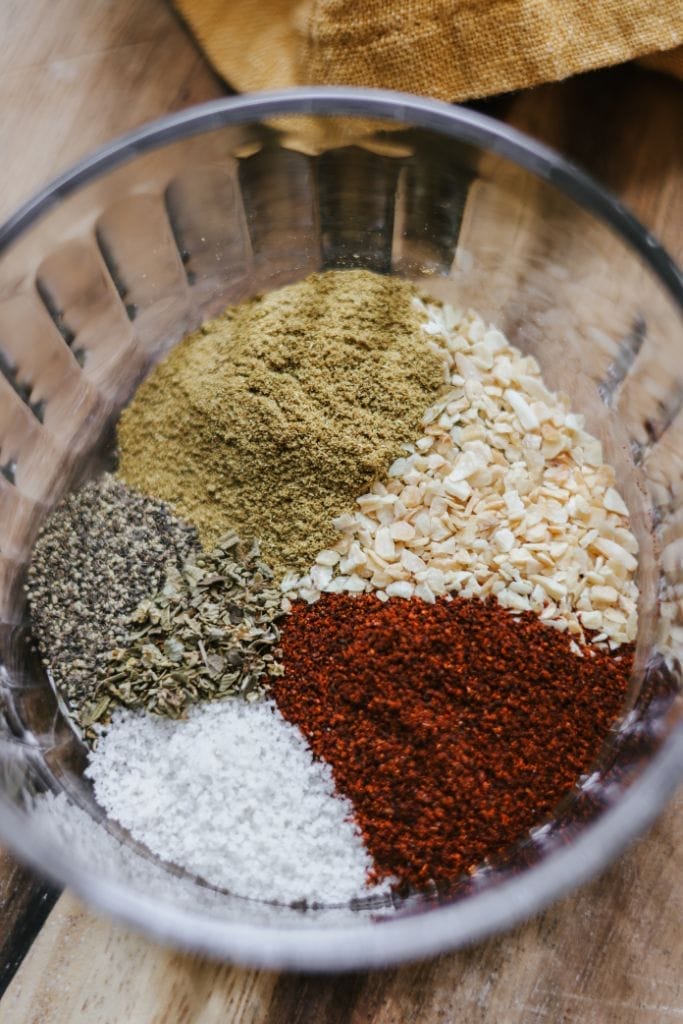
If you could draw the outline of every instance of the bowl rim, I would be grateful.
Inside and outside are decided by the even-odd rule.
[[[53,179],[0,224],[0,256],[33,223],[75,190],[134,157],[175,141],[222,127],[286,115],[353,116],[381,119],[438,131],[464,142],[483,145],[492,152],[508,158],[553,185],[612,227],[641,254],[683,311],[683,272],[667,251],[615,195],[572,161],[525,133],[491,117],[465,107],[389,90],[336,86],[311,86],[246,94],[213,100],[155,119],[99,147]]]
[[[494,888],[453,904],[432,908],[427,913],[384,920],[379,928],[361,924],[302,928],[247,924],[213,919],[130,891],[126,886],[103,879],[94,871],[87,874],[44,839],[19,810],[0,797],[0,835],[10,848],[44,875],[71,888],[87,902],[163,942],[251,966],[272,969],[338,971],[384,966],[439,953],[474,942],[518,923],[601,870],[657,816],[683,777],[683,720],[672,731],[643,772],[614,806],[583,830],[571,844]],[[73,192],[130,159],[183,138],[228,126],[285,115],[354,116],[378,118],[434,131],[490,150],[549,182],[608,225],[640,255],[683,314],[683,275],[670,255],[617,198],[570,161],[516,129],[475,111],[437,101],[385,90],[316,86],[218,99],[158,119],[95,150],[32,197],[0,226],[0,256],[48,211]]]

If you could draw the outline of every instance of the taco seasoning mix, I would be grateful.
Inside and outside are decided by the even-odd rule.
[[[88,752],[87,776],[105,812],[164,862],[186,870],[207,884],[255,899],[326,905],[446,887],[514,845],[545,819],[596,759],[623,705],[632,665],[637,623],[637,544],[613,471],[579,413],[544,384],[539,366],[475,313],[431,302],[404,281],[363,271],[329,271],[232,308],[181,342],[147,378],[120,419],[118,471],[69,496],[45,523],[26,583],[35,641]],[[97,592],[98,571],[110,578],[108,602]]]

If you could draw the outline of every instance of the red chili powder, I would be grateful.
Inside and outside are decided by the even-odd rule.
[[[547,814],[594,760],[622,705],[633,660],[633,647],[622,646],[615,656],[594,648],[584,648],[585,657],[573,653],[568,635],[542,624],[532,612],[514,616],[494,602],[458,599],[430,604],[416,600],[393,599],[383,603],[373,595],[339,595],[324,595],[313,605],[297,602],[285,622],[281,640],[285,674],[273,684],[273,695],[284,717],[301,729],[315,755],[331,765],[338,791],[352,801],[359,829],[375,862],[374,880],[395,876],[401,883],[423,888],[429,881],[450,882],[490,855],[507,848]]]

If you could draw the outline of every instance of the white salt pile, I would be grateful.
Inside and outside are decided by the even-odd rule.
[[[109,814],[159,857],[197,875],[211,885],[247,897],[288,903],[300,900],[332,904],[388,891],[388,886],[369,888],[365,880],[373,864],[353,823],[351,803],[335,795],[331,771],[325,763],[315,762],[299,730],[284,721],[272,702],[226,701],[195,706],[183,722],[119,711],[93,753],[86,773],[93,781],[96,798]]]

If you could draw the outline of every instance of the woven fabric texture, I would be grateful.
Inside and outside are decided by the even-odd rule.
[[[239,92],[308,84],[340,84],[391,88],[450,101],[461,101],[565,78],[576,73],[656,53],[652,65],[683,77],[683,0],[257,0],[174,0],[218,72]]]

